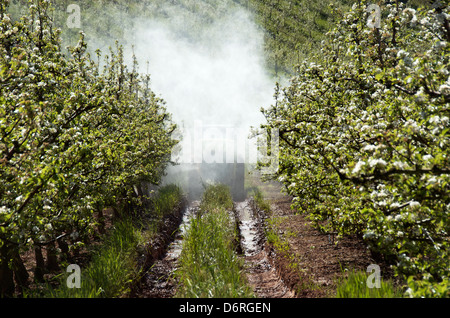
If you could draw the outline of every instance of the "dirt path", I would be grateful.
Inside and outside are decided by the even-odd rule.
[[[175,295],[177,287],[177,281],[174,273],[178,266],[178,260],[182,250],[182,246],[183,236],[188,228],[191,217],[197,212],[199,203],[198,201],[194,201],[183,212],[181,223],[178,228],[174,230],[172,229],[168,235],[172,236],[167,247],[164,248],[164,252],[158,257],[154,259],[152,264],[141,279],[138,289],[133,296],[139,298],[170,298]]]
[[[288,282],[296,291],[297,297],[306,298],[334,297],[339,279],[345,276],[349,271],[358,270],[365,272],[369,264],[378,264],[381,268],[383,278],[394,279],[392,268],[382,260],[374,258],[362,240],[352,236],[347,236],[333,242],[333,237],[318,231],[306,215],[300,214],[291,209],[292,199],[286,196],[270,198],[271,203],[272,219],[276,221],[276,230],[281,239],[289,247],[285,254],[278,254],[279,263],[277,267],[281,269],[284,276],[289,275],[292,279]]]
[[[240,232],[242,250],[245,258],[245,264],[248,281],[253,288],[256,295],[260,298],[290,298],[295,297],[295,293],[287,287],[282,278],[279,271],[274,264],[273,257],[270,250],[265,243],[264,231],[262,227],[262,221],[249,200],[235,203],[235,213],[238,220]]]
[[[257,297],[262,298],[290,298],[295,297],[295,293],[284,282],[272,250],[266,242],[264,232],[262,215],[259,214],[251,199],[241,202],[235,202],[234,216],[239,227],[240,245],[245,263],[245,270],[247,278]],[[141,298],[172,298],[176,293],[178,283],[174,274],[178,266],[178,260],[182,250],[183,236],[189,226],[190,219],[198,211],[199,201],[193,201],[183,212],[181,221],[176,225],[175,219],[167,223],[160,234],[150,244],[147,259],[148,267],[132,297]]]

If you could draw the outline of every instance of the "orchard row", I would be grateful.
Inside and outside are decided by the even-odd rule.
[[[14,287],[27,281],[27,275],[20,256],[24,250],[35,248],[37,261],[42,259],[42,247],[47,250],[49,264],[59,253],[66,254],[80,246],[95,229],[104,207],[114,207],[119,213],[127,209],[135,198],[134,188],[144,182],[157,183],[169,161],[172,148],[177,143],[171,137],[175,128],[162,100],[156,97],[150,88],[150,77],[139,73],[136,60],[130,68],[125,65],[122,48],[118,45],[104,57],[99,50],[95,59],[86,54],[87,46],[82,32],[78,44],[66,53],[61,47],[60,33],[51,20],[52,10],[47,1],[33,1],[28,15],[14,22],[7,13],[8,1],[0,0],[0,139],[0,256],[1,294],[10,294]],[[37,279],[42,278],[42,273],[36,272]]]
[[[306,61],[300,64],[297,75],[286,88],[277,88],[277,104],[263,111],[268,123],[262,127],[267,133],[275,129],[279,132],[279,169],[276,175],[294,198],[294,206],[300,211],[308,214],[320,229],[338,237],[349,234],[360,236],[369,244],[373,252],[392,263],[398,275],[404,279],[410,296],[448,296],[449,289],[450,177],[450,111],[449,107],[450,97],[450,50],[449,5],[444,5],[418,9],[408,8],[401,1],[383,6],[383,18],[378,28],[366,23],[373,14],[364,0],[340,18],[336,28],[329,32],[314,63]]]

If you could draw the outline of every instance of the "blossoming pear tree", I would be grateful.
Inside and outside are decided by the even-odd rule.
[[[102,67],[99,66],[100,51],[95,62],[86,52],[87,46],[82,32],[78,44],[66,53],[61,47],[60,32],[52,23],[50,1],[38,0],[31,2],[29,14],[16,21],[12,20],[7,11],[8,1],[0,0],[0,253],[0,295],[11,295],[15,285],[27,284],[27,274],[20,258],[21,252],[31,248],[35,249],[37,264],[35,278],[42,278],[42,246],[47,250],[48,262],[58,256],[57,250],[65,253],[83,243],[96,227],[94,214],[109,206],[124,207],[133,198],[134,188],[142,182],[158,183],[170,159],[171,148],[177,143],[170,137],[175,128],[163,102],[149,88],[149,76],[140,74],[136,62],[131,66],[125,66],[122,49],[119,45],[106,57]]]
[[[307,213],[320,230],[341,237],[348,234],[357,235],[366,241],[373,251],[392,263],[396,271],[409,286],[408,293],[412,296],[448,296],[449,289],[450,173],[449,131],[450,125],[450,64],[450,20],[448,3],[421,9],[407,8],[401,1],[387,2],[381,7],[380,27],[371,26],[368,20],[372,15],[365,0],[342,16],[336,28],[329,32],[314,63],[307,61],[298,66],[298,75],[292,78],[289,86],[277,89],[277,104],[262,111],[268,122],[261,126],[262,130],[278,129],[280,137],[280,167],[275,177],[285,185],[287,192],[294,197],[294,206],[299,212]]]

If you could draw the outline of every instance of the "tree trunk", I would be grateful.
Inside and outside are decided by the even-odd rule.
[[[29,283],[29,275],[27,270],[23,263],[23,262],[18,252],[14,255],[13,265],[14,279],[21,292],[23,287],[28,287]]]
[[[13,272],[9,265],[10,259],[10,255],[8,247],[5,243],[0,249],[0,297],[9,297],[13,296],[15,288],[14,283],[13,276]]]
[[[64,259],[65,260],[69,260],[70,258],[69,251],[69,247],[65,240],[63,238],[59,238],[61,239],[57,240],[58,246],[60,248],[62,255],[62,256]]]
[[[103,209],[101,208],[99,208],[98,213],[98,221],[97,219],[98,225],[98,232],[101,234],[105,234],[105,218],[103,213]]]
[[[47,269],[50,271],[55,271],[59,270],[58,260],[57,256],[57,252],[56,247],[54,241],[47,246]]]
[[[44,258],[42,254],[42,250],[40,246],[35,246],[35,252],[36,266],[34,272],[34,274],[36,281],[41,282],[43,282],[44,278],[43,278],[45,266]]]

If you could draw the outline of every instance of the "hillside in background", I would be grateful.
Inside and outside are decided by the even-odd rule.
[[[326,33],[334,27],[344,12],[348,11],[352,4],[359,2],[354,0],[328,0],[324,1],[306,0],[233,0],[242,6],[247,7],[250,11],[254,13],[258,24],[264,28],[265,32],[265,46],[270,67],[276,75],[281,74],[288,74],[292,73],[296,65],[306,58],[319,51],[320,44],[325,38]],[[407,3],[411,6],[416,8],[422,5],[425,5],[425,1],[417,0],[402,1]],[[382,3],[385,1],[371,1],[374,3]]]
[[[142,19],[161,21],[171,19],[171,10],[180,10],[184,12],[183,17],[176,23],[185,25],[186,36],[195,37],[199,28],[211,23],[225,11],[232,7],[245,8],[253,14],[254,18],[265,34],[265,48],[268,67],[275,76],[285,74],[292,74],[296,65],[317,50],[326,33],[332,28],[342,12],[346,12],[353,4],[360,1],[350,0],[329,0],[325,1],[303,0],[204,0],[200,1],[182,0],[167,1],[163,0],[144,0],[90,1],[82,0],[75,2],[81,9],[81,28],[68,28],[66,22],[71,13],[66,9],[74,2],[70,0],[51,1],[55,9],[53,16],[56,22],[61,28],[63,32],[63,44],[68,45],[74,45],[78,39],[79,30],[85,31],[87,43],[93,43],[104,51],[117,40],[125,46],[133,44],[133,33]],[[17,17],[19,12],[24,13],[28,10],[27,1],[23,0],[11,1],[11,13]],[[418,0],[403,1],[414,7],[418,7],[429,2]]]
[[[131,0],[105,1],[76,1],[81,11],[81,28],[69,28],[66,23],[72,12],[68,8],[72,1],[68,0],[52,1],[55,11],[51,14],[63,32],[63,45],[74,45],[78,39],[79,30],[83,30],[86,35],[87,42],[96,46],[104,51],[117,40],[125,46],[133,44],[133,34],[142,19],[150,20],[163,21],[171,18],[173,10],[181,10],[183,14],[177,24],[183,24],[186,38],[198,36],[197,31],[215,20],[226,10],[245,8],[254,15],[255,20],[265,33],[265,47],[269,69],[276,75],[293,71],[293,65],[298,63],[317,47],[324,37],[325,33],[335,24],[330,3],[336,8],[343,10],[348,9],[352,2],[351,0],[316,1],[260,0],[207,0],[199,1],[179,0],[170,2],[163,0],[147,0],[143,1]],[[27,0],[12,1],[10,10],[15,18],[28,11]]]

